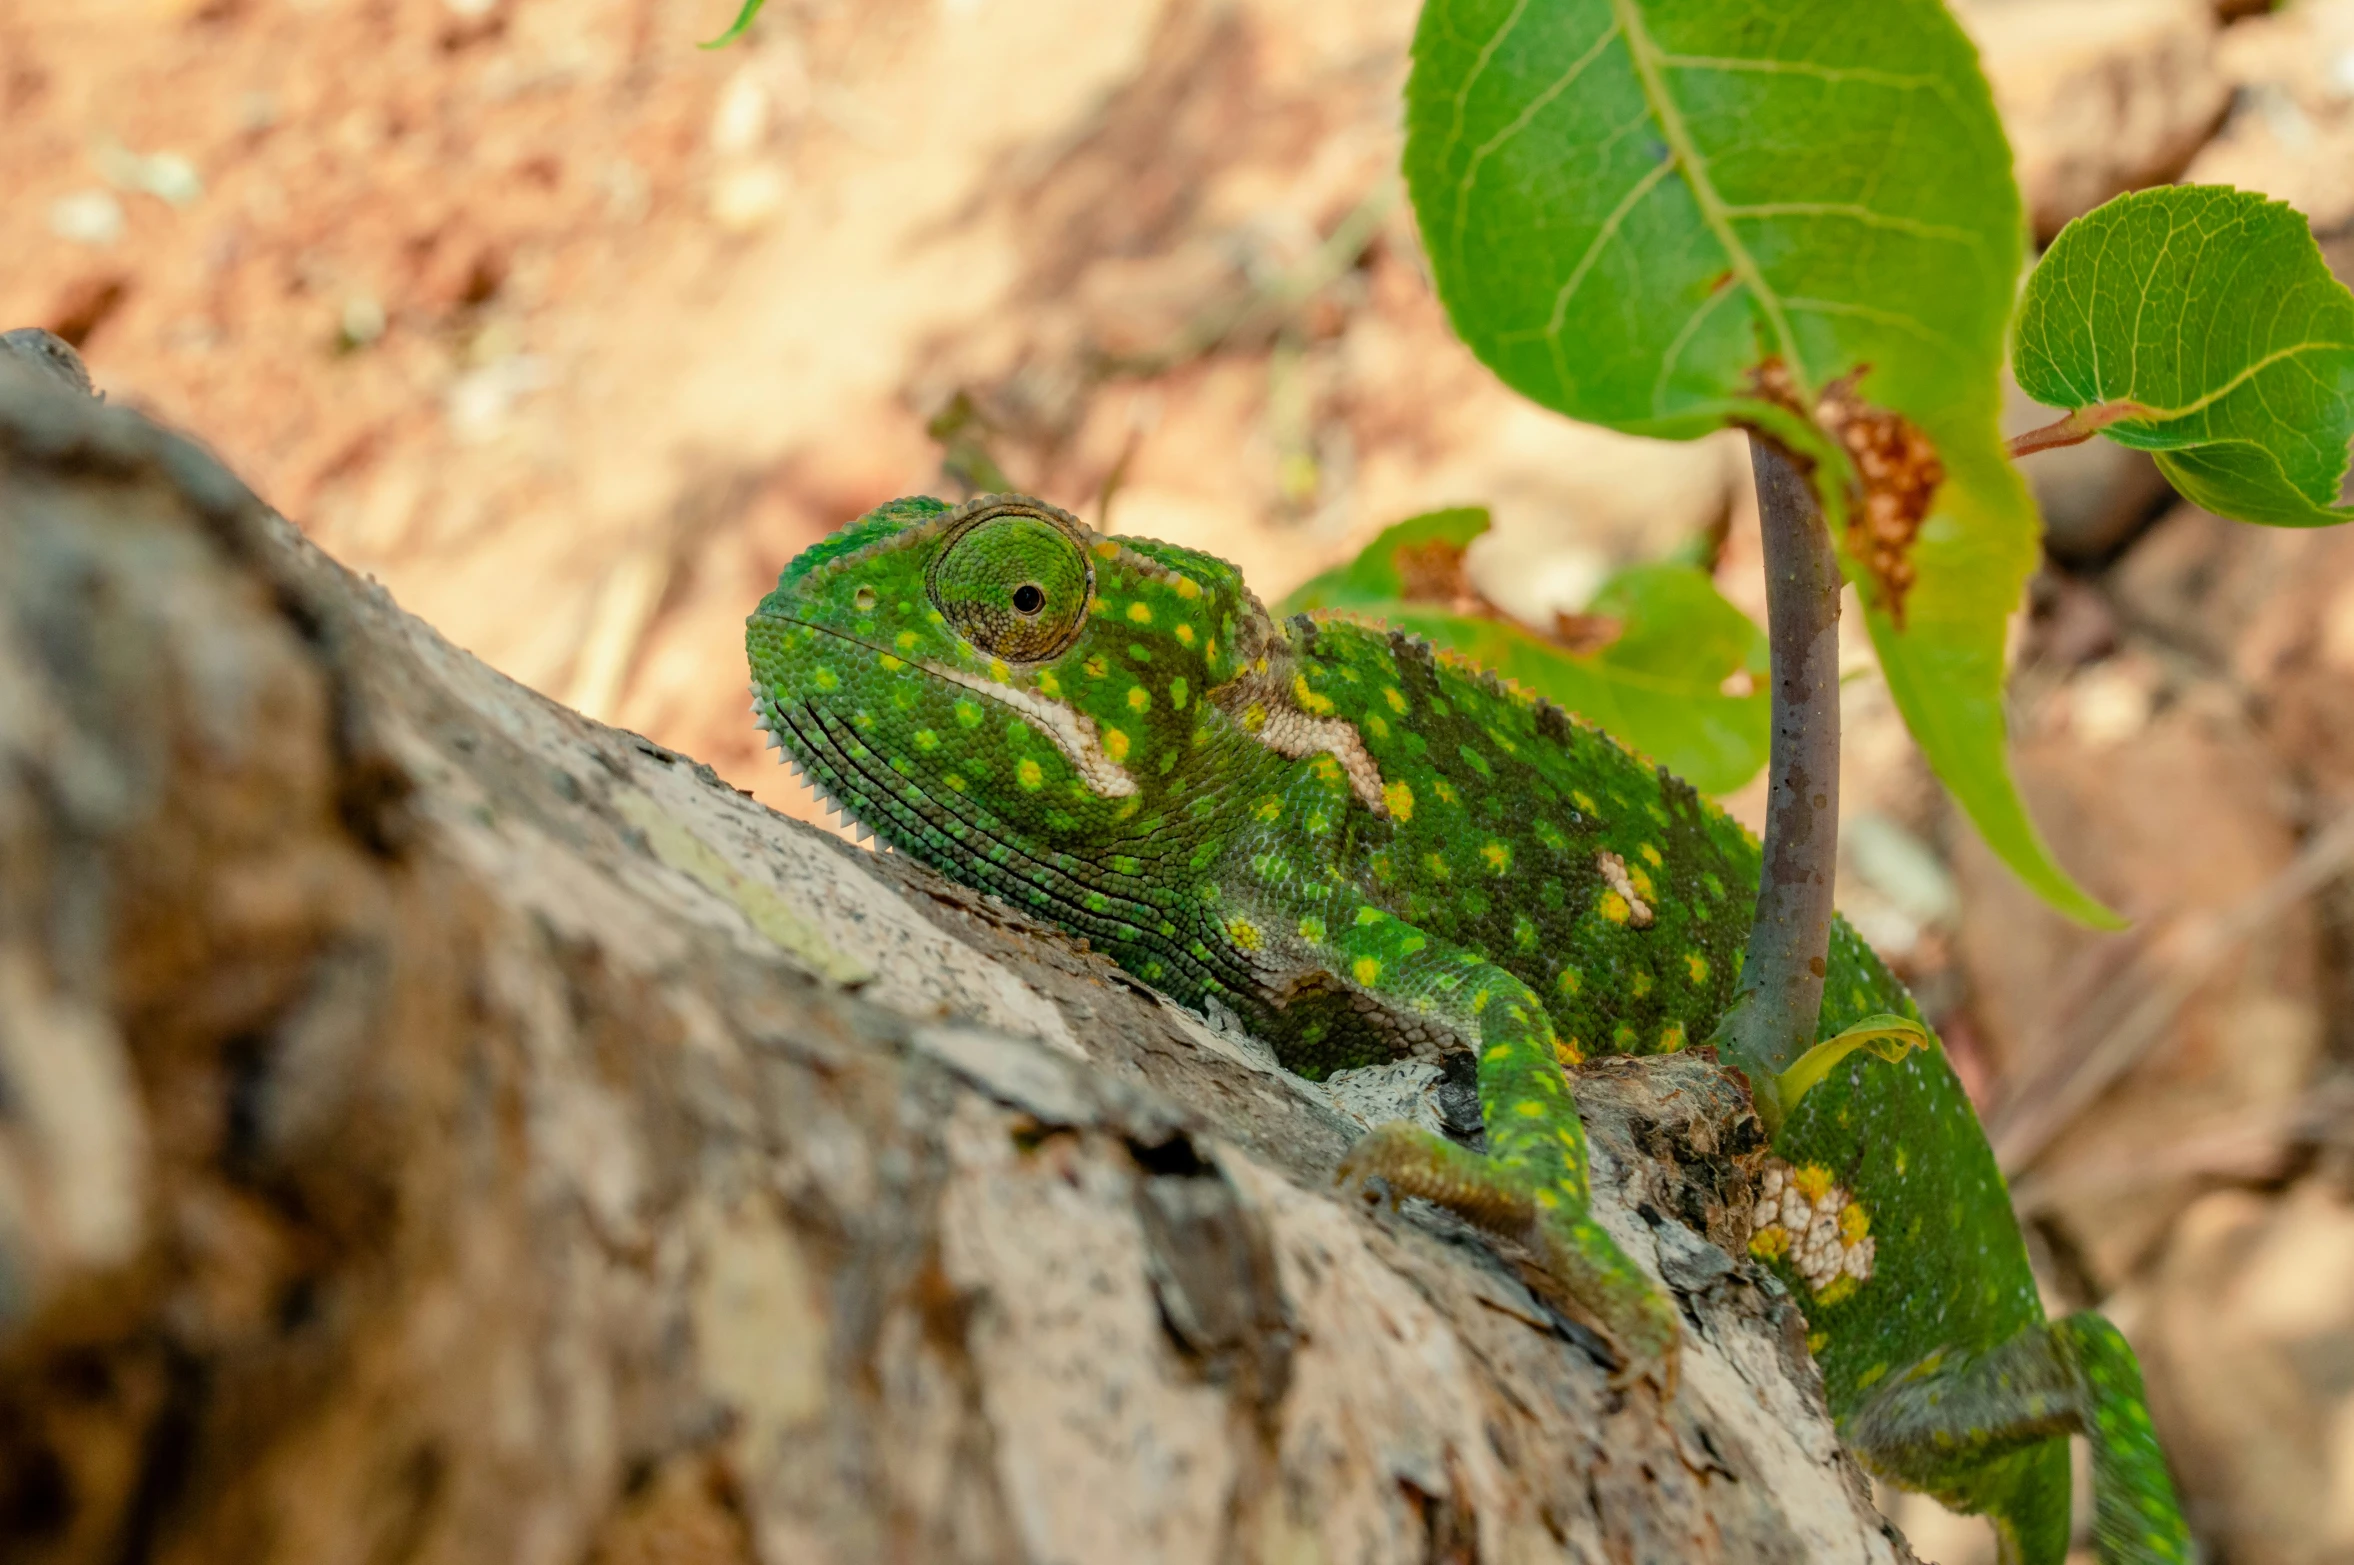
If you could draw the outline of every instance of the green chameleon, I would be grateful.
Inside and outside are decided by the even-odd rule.
[[[1342,1179],[1423,1197],[1531,1246],[1563,1303],[1606,1331],[1624,1368],[1672,1397],[1679,1332],[1675,1310],[1588,1214],[1588,1159],[1565,1068],[1594,1053],[1660,1053],[1706,1038],[1732,998],[1760,868],[1755,840],[1693,789],[1559,709],[1404,636],[1340,617],[1273,620],[1226,562],[1150,539],[1098,537],[1065,513],[1024,497],[985,496],[957,508],[923,497],[883,505],[793,560],[747,625],[758,721],[831,801],[894,848],[1076,933],[1187,1006],[1228,1008],[1304,1077],[1411,1056],[1475,1052],[1485,1153],[1402,1123],[1377,1128],[1348,1154]],[[1833,934],[1820,1037],[1908,1032],[1927,1047],[1819,1046],[1779,1079],[1782,1114],[1753,1221],[1752,1251],[1804,1302],[1840,1433],[1873,1472],[1994,1520],[2007,1559],[2040,1565],[2065,1555],[2071,1524],[2069,1435],[2090,1439],[2102,1560],[2184,1561],[2190,1549],[2129,1346],[2096,1314],[2046,1321],[2004,1185],[1970,1104],[1901,985],[1843,921]]]

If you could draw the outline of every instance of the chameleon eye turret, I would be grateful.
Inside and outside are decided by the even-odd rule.
[[[1083,626],[1095,585],[1087,531],[1069,514],[1031,500],[1003,496],[971,506],[951,528],[927,575],[930,600],[955,628],[982,651],[1011,663],[1031,663],[1053,658],[1069,646]]]
[[[1668,1296],[1588,1213],[1586,1146],[1565,1065],[1592,1054],[1665,1052],[1708,1037],[1732,996],[1760,874],[1757,843],[1693,790],[1563,712],[1408,638],[1343,618],[1274,621],[1225,562],[1153,539],[1101,537],[1042,501],[989,495],[955,508],[920,497],[883,506],[795,559],[746,626],[756,714],[791,761],[861,826],[944,874],[1059,924],[1187,1006],[1231,1013],[1303,1077],[1412,1057],[1472,1056],[1486,1135],[1482,1152],[1405,1123],[1379,1127],[1343,1160],[1344,1179],[1438,1202],[1539,1255],[1556,1301],[1601,1328],[1620,1352],[1623,1374],[1673,1393],[1680,1329]],[[2046,1321],[1998,1167],[1956,1075],[1935,1046],[1841,1053],[1787,1102],[1752,1218],[1751,1255],[1799,1299],[1840,1431],[1872,1471],[1993,1517],[2010,1561],[2058,1565],[2069,1543],[2069,1434],[2090,1440],[2103,1564],[2183,1560],[2188,1545],[2126,1343],[2097,1315]],[[1819,1037],[1920,1012],[1901,985],[1843,921],[1833,927]]]

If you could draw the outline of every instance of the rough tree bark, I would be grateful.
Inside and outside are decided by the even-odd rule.
[[[1606,1221],[1683,1301],[1689,1341],[1678,1400],[1609,1390],[1607,1355],[1524,1287],[1515,1258],[1432,1210],[1374,1213],[1338,1200],[1328,1180],[1368,1095],[1436,1109],[1448,1092],[1407,1069],[1331,1094],[1141,989],[1096,955],[894,858],[861,853],[751,803],[690,759],[584,719],[492,673],[318,553],[192,443],[0,361],[0,1556],[21,1561],[683,1561],[1910,1561],[1831,1435],[1797,1309],[1740,1256],[1756,1127],[1740,1089],[1702,1057],[1608,1065],[1581,1078]]]

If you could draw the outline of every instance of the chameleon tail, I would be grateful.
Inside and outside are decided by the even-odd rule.
[[[2091,1447],[2095,1506],[2094,1532],[2098,1556],[2102,1562],[2181,1562],[2192,1558],[2189,1535],[2145,1404],[2143,1381],[2133,1351],[2112,1323],[2089,1310],[2065,1318],[2049,1328],[2076,1373],[2083,1405],[2090,1410],[2082,1425]]]
[[[2181,1565],[2192,1557],[2190,1540],[2145,1407],[2141,1377],[2129,1345],[2106,1319],[2087,1311],[2054,1323],[2033,1325],[1985,1353],[1936,1352],[1903,1373],[1852,1411],[1842,1431],[1869,1467],[1901,1485],[1930,1492],[1956,1508],[1991,1516],[2003,1541],[2005,1565],[2057,1565],[2067,1551],[2070,1509],[2067,1435],[2083,1434],[2091,1444],[2096,1501],[2095,1540],[2101,1565]]]

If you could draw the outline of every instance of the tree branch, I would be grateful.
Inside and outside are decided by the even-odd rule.
[[[1810,478],[1781,446],[1754,430],[1750,435],[1766,570],[1772,678],[1770,789],[1758,898],[1738,991],[1715,1040],[1749,1077],[1763,1114],[1779,1122],[1774,1079],[1814,1042],[1824,985],[1835,875],[1839,759],[1838,630],[1841,580],[1837,560]]]

